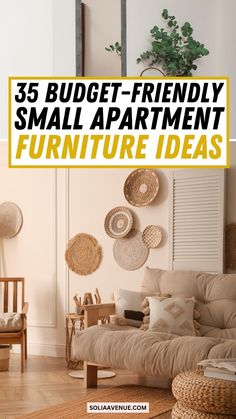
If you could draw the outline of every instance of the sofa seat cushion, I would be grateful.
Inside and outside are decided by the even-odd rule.
[[[17,313],[0,313],[0,333],[3,332],[16,332],[21,330],[22,326],[22,321],[21,314]]]
[[[197,363],[208,358],[236,358],[236,340],[225,340],[212,337],[179,336],[162,332],[147,332],[134,328],[126,326],[106,325],[99,325],[90,327],[81,332],[77,333],[75,344],[75,354],[78,359],[89,362],[95,363],[114,368],[131,370],[141,374],[163,377],[173,378],[179,373],[183,371],[196,369]]]

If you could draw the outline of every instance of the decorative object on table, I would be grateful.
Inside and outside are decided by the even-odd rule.
[[[73,299],[75,303],[75,312],[78,316],[79,315],[83,314],[81,307],[82,305],[81,301],[81,297],[78,297],[77,293],[73,298]]]
[[[142,234],[142,239],[145,244],[150,248],[157,248],[161,242],[162,238],[162,233],[161,228],[155,225],[148,225],[144,230]]]
[[[127,201],[132,205],[137,207],[141,207],[149,205],[156,197],[158,193],[159,187],[159,181],[157,173],[151,169],[136,169],[129,175],[125,182],[124,187],[124,194]]]
[[[83,303],[83,305],[93,304],[93,301],[92,294],[88,292],[84,294]]]
[[[15,203],[11,202],[4,202],[0,204],[0,238],[5,238],[9,239],[15,237],[20,231],[22,227],[23,223],[23,217],[22,213],[20,209]]]
[[[236,270],[236,223],[231,223],[226,226],[225,249],[225,265],[227,269]]]
[[[133,229],[127,238],[124,238],[116,240],[113,247],[113,251],[114,257],[118,265],[122,268],[129,271],[136,270],[142,266],[147,259],[149,254],[149,250],[146,244],[142,240],[142,234],[139,230]]]
[[[111,237],[115,239],[122,238],[126,236],[130,231],[133,225],[133,217],[132,213],[128,208],[124,207],[118,207],[114,208],[107,214],[105,219],[104,226],[106,233]]]
[[[83,305],[81,297],[76,294],[73,298],[74,301],[76,305],[76,312],[78,315],[83,314],[83,308],[81,308],[85,305],[92,304],[94,303],[91,293],[85,293],[83,299]],[[96,304],[101,304],[102,302],[100,293],[97,287],[95,290],[94,296]]]
[[[155,65],[160,66],[167,76],[192,76],[192,71],[197,69],[195,62],[198,59],[209,54],[209,52],[204,45],[194,39],[192,35],[193,30],[189,22],[186,22],[182,25],[178,25],[175,16],[170,16],[167,9],[162,10],[162,16],[166,22],[168,29],[166,30],[155,25],[151,30],[151,46],[149,50],[143,52],[137,59],[137,63],[144,62],[151,66]]]
[[[101,262],[102,256],[102,250],[97,241],[93,236],[84,233],[80,233],[70,240],[67,246],[65,257],[67,263],[69,268],[74,272],[80,275],[86,275],[90,274],[96,270],[99,266]]]
[[[176,376],[172,384],[172,388],[173,394],[177,400],[172,412],[172,419],[183,418],[225,418],[225,415],[236,415],[236,382],[214,379],[203,376],[203,370],[197,370],[195,371],[185,372]]]
[[[97,287],[95,290],[95,294],[94,295],[96,304],[101,304],[102,302],[101,296],[99,291]]]

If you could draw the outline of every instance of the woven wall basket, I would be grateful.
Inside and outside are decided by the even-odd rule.
[[[145,244],[150,248],[157,248],[161,242],[162,238],[162,233],[161,229],[157,226],[153,225],[148,225],[144,230],[142,234],[142,239]]]
[[[11,202],[5,202],[1,204],[0,205],[0,237],[3,238],[12,238],[16,236],[20,231],[22,227],[23,223],[23,217],[22,213],[20,209],[15,203]]]
[[[227,269],[236,270],[236,223],[231,223],[226,226],[225,248],[225,266]]]
[[[106,233],[111,237],[116,239],[125,237],[130,231],[132,227],[133,223],[133,217],[131,212],[128,208],[124,207],[116,207],[111,210],[107,215],[105,219],[104,226]]]
[[[65,258],[68,265],[69,269],[76,273],[80,275],[86,275],[90,274],[96,270],[99,266],[101,262],[102,256],[102,250],[97,241],[93,236],[84,233],[80,233],[70,240],[67,247],[65,254]]]
[[[124,186],[124,194],[127,201],[132,205],[137,207],[141,207],[149,205],[156,197],[159,189],[159,180],[157,174],[154,170],[148,169],[137,169],[131,173],[126,180]]]
[[[129,271],[137,270],[139,268],[145,263],[149,254],[149,249],[146,244],[142,240],[142,234],[140,231],[133,229],[128,236],[128,237],[116,240],[113,247],[113,251],[114,257],[118,265],[122,268]]]

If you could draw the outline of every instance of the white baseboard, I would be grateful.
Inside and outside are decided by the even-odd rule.
[[[66,353],[66,348],[64,344],[54,345],[56,344],[38,343],[28,343],[28,354],[31,355],[49,356],[54,357],[64,357],[65,359]],[[13,352],[15,353],[19,353],[20,351],[20,345],[14,345],[13,348]]]

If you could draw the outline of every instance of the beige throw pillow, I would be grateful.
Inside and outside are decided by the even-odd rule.
[[[193,314],[195,303],[195,299],[193,298],[176,297],[166,298],[148,297],[150,312],[150,316],[149,331],[159,331],[164,332],[171,333],[182,336],[196,336],[193,319]]]

